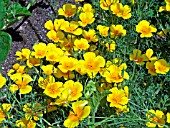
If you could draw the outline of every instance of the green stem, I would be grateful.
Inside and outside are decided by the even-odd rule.
[[[95,110],[92,115],[92,122],[94,125],[95,121]],[[95,126],[93,127],[95,128]]]
[[[15,23],[22,19],[23,16],[21,16],[11,22],[9,24],[5,25],[4,26],[2,30],[5,30],[6,29]]]
[[[132,81],[134,79],[136,67],[136,63],[134,63],[133,68],[133,73],[131,79]]]
[[[16,101],[19,105],[21,107],[20,103],[13,93],[12,94],[12,95]]]

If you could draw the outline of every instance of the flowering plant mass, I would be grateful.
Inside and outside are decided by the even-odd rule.
[[[59,8],[57,12],[57,16],[45,22],[44,27],[47,31],[48,43],[42,42],[35,43],[31,49],[25,48],[16,52],[16,58],[18,61],[7,73],[6,77],[0,75],[0,88],[6,88],[0,92],[0,96],[6,96],[0,106],[0,123],[1,127],[14,127],[33,128],[38,127],[45,128],[66,127],[70,128],[79,127],[87,127],[91,128],[100,127],[163,127],[168,128],[170,124],[170,52],[169,54],[170,42],[169,34],[170,28],[170,11],[170,1],[159,2],[154,0],[147,1],[131,0],[92,0],[89,4],[82,0],[75,0],[74,3],[66,3]]]

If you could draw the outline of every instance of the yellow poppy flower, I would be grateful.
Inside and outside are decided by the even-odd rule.
[[[116,15],[119,17],[122,17],[124,19],[128,19],[132,17],[130,16],[132,16],[130,12],[131,12],[131,10],[130,6],[126,5],[123,7],[123,10],[121,10],[121,14]]]
[[[79,99],[82,95],[82,93],[81,93],[83,90],[83,85],[79,82],[74,82],[73,80],[69,80],[65,82],[63,86],[64,86],[64,90],[67,90],[68,94],[68,101],[71,101],[78,100],[78,97]]]
[[[18,69],[17,68],[16,73],[19,73],[24,74],[26,72],[26,68],[25,70],[26,66],[24,65],[20,65]]]
[[[62,43],[60,43],[60,46],[62,50],[67,51],[70,53],[72,52],[72,47],[73,49],[74,42],[76,38],[76,36],[68,34],[66,38],[64,38]]]
[[[120,108],[128,103],[128,96],[127,98],[123,89],[120,89],[120,90],[116,87],[114,87],[108,91],[112,92],[112,93],[107,95],[107,101],[112,103],[109,104],[111,105],[109,106],[112,107]]]
[[[48,84],[45,89],[44,92],[46,95],[52,98],[57,98],[57,96],[60,96],[62,91],[63,91],[63,83],[61,82],[57,82],[53,83],[48,83]]]
[[[42,60],[38,58],[34,58],[36,57],[31,55],[29,59],[28,59],[26,63],[29,68],[31,68],[35,66],[40,66],[41,61]]]
[[[5,103],[2,104],[2,109],[5,113],[9,111],[11,107],[11,104]]]
[[[105,10],[109,10],[109,8],[112,4],[119,3],[119,0],[100,0],[100,7]]]
[[[15,83],[15,84],[10,85],[10,91],[13,93],[19,89],[20,90],[20,94],[26,94],[31,92],[32,88],[33,87],[27,84],[32,81],[34,80],[27,74],[26,74],[17,73],[15,74],[10,77]]]
[[[41,68],[42,69],[44,74],[49,75],[53,74],[51,73],[56,73],[57,71],[57,69],[53,66],[55,65],[49,64],[45,66],[44,64]]]
[[[88,24],[92,24],[94,22],[95,18],[94,19],[94,14],[90,12],[85,12],[87,13],[81,13],[79,16],[79,17],[81,21],[78,21],[79,25],[83,27],[87,26]]]
[[[139,22],[137,26],[136,24],[136,30],[138,33],[142,33],[140,35],[141,38],[148,37],[152,37],[152,32],[156,32],[158,30],[154,27],[156,26],[150,25],[150,23],[148,21],[144,20],[143,20]]]
[[[126,30],[122,28],[124,27],[121,25],[115,25],[117,26],[113,25],[110,27],[110,37],[113,38],[117,38],[119,35],[124,36],[126,35]]]
[[[61,42],[61,41],[64,37],[65,36],[63,32],[61,31],[57,31],[57,32],[53,30],[51,30],[46,34],[49,39],[55,42]]]
[[[100,25],[98,25],[97,27],[97,31],[98,29],[100,34],[101,35],[105,37],[108,36],[109,27]]]
[[[159,60],[158,60],[154,63],[156,71],[156,73],[162,74],[166,74],[169,70],[170,69],[170,65],[165,61],[167,60],[161,59]]]
[[[60,15],[62,15],[66,17],[70,17],[75,15],[76,13],[76,5],[70,4],[64,4],[62,8],[59,8],[58,13]]]
[[[67,127],[71,127],[73,128],[79,125],[79,121],[83,120],[85,118],[90,114],[90,106],[86,106],[87,103],[89,103],[85,100],[81,100],[81,101],[74,102],[72,105],[72,107],[73,111],[70,111],[68,118],[64,121],[64,126]]]
[[[62,24],[65,20],[63,19],[55,19],[54,22],[54,27],[56,32],[59,31]]]
[[[75,70],[76,66],[78,62],[78,60],[74,58],[66,56],[65,56],[61,58],[59,63],[58,67],[62,72],[66,73],[66,72]]]
[[[148,61],[148,59],[145,54],[141,54],[141,50],[137,49],[134,49],[133,52],[134,53],[130,55],[130,60],[136,62],[136,64],[143,65],[146,63],[143,61]]]
[[[129,79],[129,76],[127,72],[122,70],[125,70],[124,66],[120,65],[122,66],[118,66],[114,64],[112,64],[112,65],[108,67],[106,71],[105,71],[103,76],[105,77],[107,82],[110,83],[114,83],[112,82],[119,83],[121,82],[125,79]]]
[[[146,116],[149,121],[149,122],[146,123],[147,128],[148,127],[152,127],[152,128],[156,127],[157,124],[158,126],[159,127],[164,127],[160,124],[165,124],[165,120],[164,122],[165,117],[164,113],[162,111],[158,110],[156,110],[156,111],[152,109],[150,110],[146,113]]]
[[[94,29],[89,29],[89,31],[83,30],[83,33],[82,34],[85,39],[90,43],[91,42],[97,42],[98,40],[97,35],[96,37],[96,33]]]
[[[156,76],[157,75],[154,63],[156,62],[154,61],[150,61],[152,62],[147,62],[146,65],[147,70],[148,68],[148,73],[149,73],[154,76]]]
[[[61,49],[56,47],[54,44],[50,43],[47,45],[47,47],[46,60],[51,62],[55,62],[53,63],[58,62],[59,62],[60,58],[63,57],[64,53],[62,49],[61,51]]]
[[[29,49],[25,48],[24,48],[20,51],[22,52],[18,51],[16,52],[16,56],[19,56],[15,59],[21,61],[27,61],[25,60],[29,59],[30,53],[31,53]]]
[[[35,44],[33,47],[33,48],[35,52],[32,53],[33,56],[34,54],[35,58],[44,58],[46,54],[47,50],[46,44],[44,43],[37,43],[39,44]]]
[[[68,22],[69,21],[64,21],[61,26],[60,29],[65,31],[66,32],[71,33],[75,35],[81,35],[82,33],[82,29],[81,28],[77,28],[79,27],[79,23],[78,23],[74,21]]]
[[[114,14],[119,17],[122,17],[124,19],[129,19],[131,17],[131,13],[129,12],[131,12],[131,8],[127,5],[123,6],[122,3],[118,3],[111,5],[111,7],[110,7],[113,14]]]
[[[90,78],[97,76],[95,75],[101,70],[99,69],[105,66],[105,59],[101,56],[96,56],[95,53],[91,52],[87,52],[83,55],[84,59],[85,60],[79,60],[80,65],[82,65],[82,69],[86,71],[85,72],[89,75]]]
[[[49,75],[45,78],[41,77],[39,77],[38,82],[38,86],[43,89],[45,89],[49,82],[50,83],[54,83],[55,82],[55,78],[51,75]]]
[[[86,50],[88,49],[90,45],[89,45],[87,40],[83,38],[79,39],[81,40],[77,39],[75,40],[74,43],[74,50],[76,51],[81,50],[79,51]]]

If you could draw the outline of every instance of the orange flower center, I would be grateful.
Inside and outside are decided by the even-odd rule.
[[[41,56],[45,54],[45,51],[43,50],[38,50],[37,52],[36,50],[36,55],[39,56]]]
[[[67,17],[74,15],[74,12],[71,11],[71,9],[67,9],[66,11],[65,9],[65,15],[69,16]]]
[[[115,30],[114,33],[115,36],[118,36],[120,34],[119,30]]]
[[[151,119],[155,122],[162,124],[162,120],[156,117],[154,117]]]
[[[150,71],[153,72],[155,72],[155,70],[156,72],[155,67],[150,67]]]
[[[68,62],[64,63],[64,68],[67,69],[67,70],[72,68],[73,66],[73,62]]]
[[[122,99],[122,96],[119,94],[115,94],[112,98],[112,100],[114,104],[119,105]]]
[[[150,27],[148,26],[143,26],[141,32],[144,34],[149,34],[151,31]]]
[[[60,89],[53,86],[49,86],[51,87],[48,87],[48,90],[50,94],[54,94],[61,91],[60,90]]]
[[[52,60],[56,59],[55,55],[53,54],[52,53],[49,57],[50,60]]]
[[[78,89],[74,88],[69,89],[71,90],[71,92],[70,96],[72,97],[76,96],[77,92],[77,90]]]
[[[73,45],[72,42],[68,42],[63,46],[67,47],[72,48]]]
[[[103,6],[108,8],[110,6],[105,3],[103,3]]]
[[[86,69],[93,70],[95,70],[98,66],[99,65],[98,62],[96,62],[88,61],[86,65],[85,64]]]
[[[1,120],[5,119],[5,115],[3,111],[1,109],[0,112],[0,120]]]
[[[32,57],[29,61],[30,64],[35,65],[39,63],[39,61],[33,58]]]
[[[112,72],[114,73],[110,73],[110,79],[113,80],[118,80],[122,79],[122,76],[119,75],[118,72]]]
[[[143,58],[139,57],[141,58],[138,58],[134,59],[134,62],[138,62],[139,63],[143,61]]]
[[[74,121],[78,121],[79,119],[75,114],[71,113],[70,113],[68,117],[70,120],[74,122]]]
[[[162,65],[161,64],[158,68],[158,70],[163,71],[165,71],[166,67]]]

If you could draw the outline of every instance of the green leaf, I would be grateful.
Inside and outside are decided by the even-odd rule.
[[[86,98],[92,97],[90,96],[94,93],[93,92],[97,91],[96,90],[96,82],[95,82],[91,80],[89,81],[88,82],[84,89],[84,94]]]
[[[12,38],[11,37],[8,33],[4,32],[0,32],[0,62],[4,62],[5,61],[8,54],[10,50],[12,42]]]
[[[4,20],[0,18],[0,29],[1,31],[4,25]]]
[[[89,103],[88,103],[91,107],[91,111],[94,112],[96,112],[98,108],[98,106],[99,106],[102,99],[106,96],[111,93],[111,92],[107,90],[103,90],[105,91],[99,92],[95,91],[97,92],[91,96],[93,97],[89,98],[88,102],[89,100]]]
[[[12,7],[8,10],[11,10],[11,13],[15,16],[30,16],[31,14],[26,7],[22,7],[19,3],[15,2],[10,6]]]
[[[9,6],[9,4],[10,0],[3,0],[3,1],[5,5],[5,7]]]
[[[6,13],[6,10],[4,2],[0,0],[0,19],[2,19]]]

